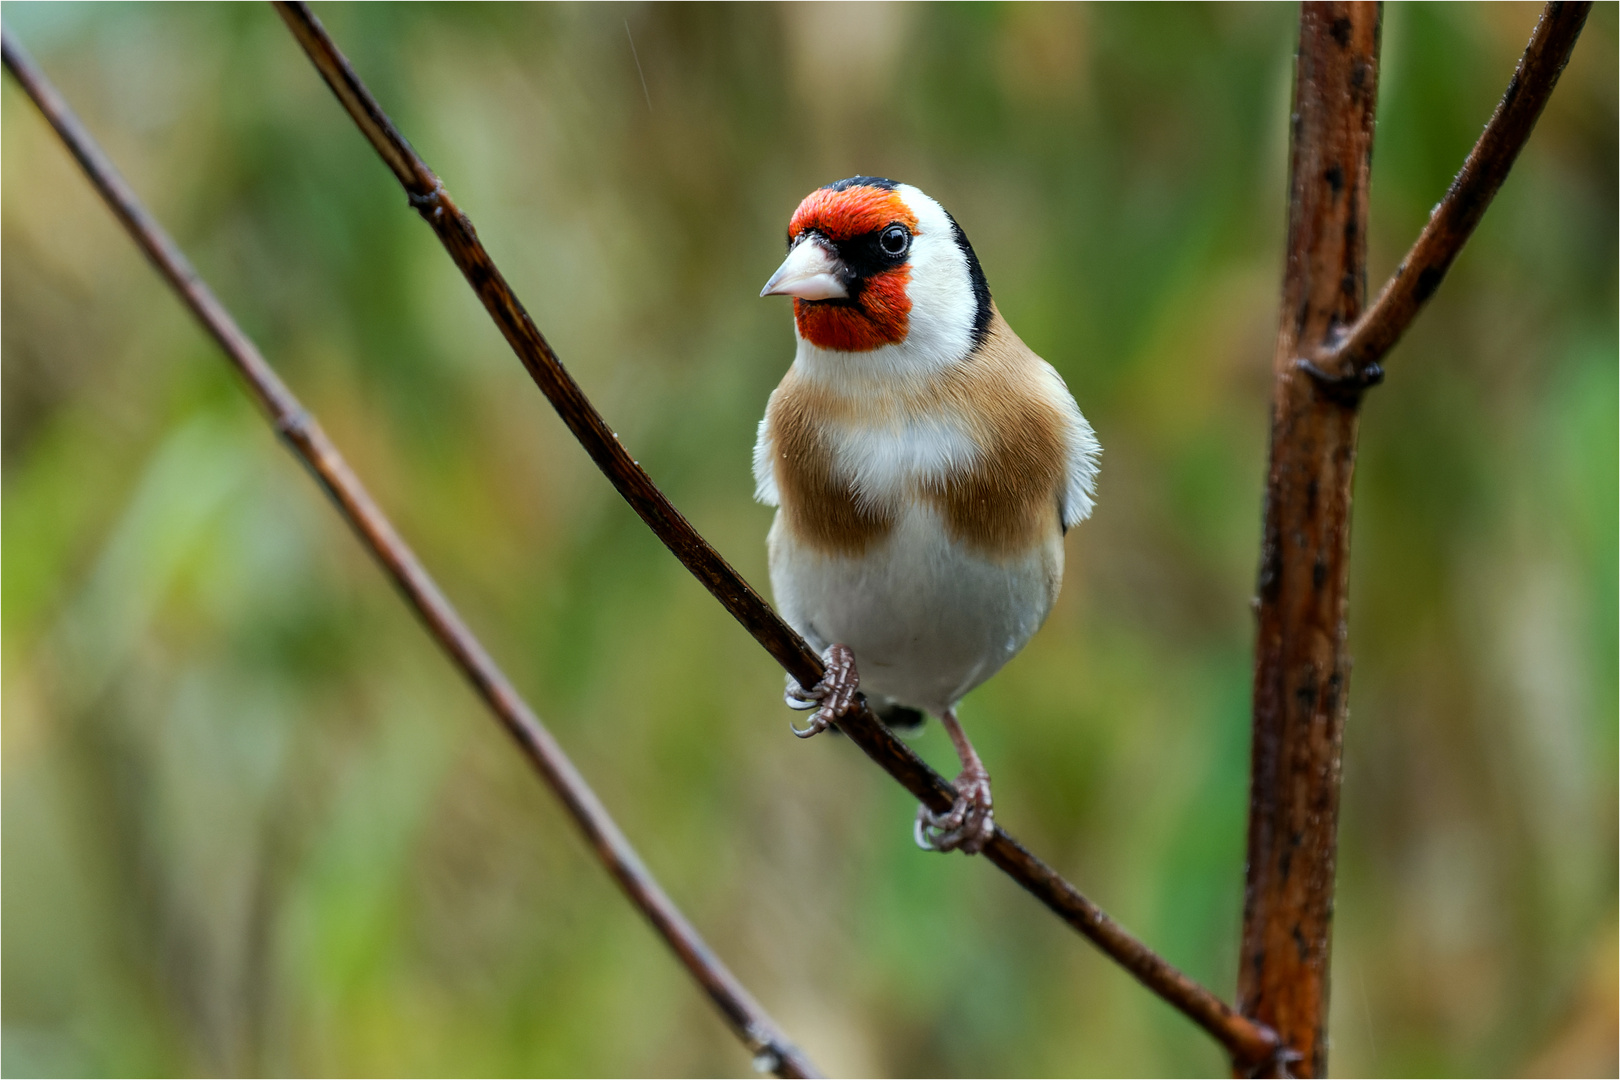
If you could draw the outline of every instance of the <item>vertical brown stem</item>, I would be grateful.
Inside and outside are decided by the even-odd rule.
[[[1360,315],[1366,296],[1366,227],[1382,11],[1373,3],[1304,3],[1296,71],[1285,275],[1274,369],[1271,439],[1259,584],[1259,623],[1254,682],[1252,775],[1246,895],[1239,987],[1241,1012],[1274,1028],[1300,1059],[1286,1064],[1299,1075],[1318,1076],[1326,1072],[1326,1020],[1342,735],[1350,666],[1346,643],[1350,503],[1358,424],[1357,397],[1321,385],[1296,362],[1315,353]]]

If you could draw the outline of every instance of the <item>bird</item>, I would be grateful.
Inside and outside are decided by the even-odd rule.
[[[820,187],[804,198],[790,218],[787,255],[759,295],[793,297],[796,352],[759,425],[753,460],[756,500],[777,509],[767,540],[770,581],[779,613],[824,658],[825,677],[807,689],[789,674],[784,699],[795,710],[816,710],[800,738],[833,728],[861,694],[881,718],[913,727],[928,713],[941,721],[961,762],[952,807],[941,814],[919,806],[913,836],[923,849],[979,854],[995,833],[990,775],[957,718],[958,703],[1021,651],[1049,615],[1061,587],[1065,533],[1093,511],[1100,451],[1096,436],[1059,373],[1019,339],[996,307],[975,251],[951,213],[916,187],[881,177],[855,176]]]

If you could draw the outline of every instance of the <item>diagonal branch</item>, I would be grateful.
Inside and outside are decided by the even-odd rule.
[[[1452,263],[1487,210],[1528,139],[1569,58],[1592,6],[1591,1],[1547,3],[1495,113],[1409,252],[1366,312],[1313,360],[1318,367],[1342,380],[1366,382],[1369,370],[1390,351],[1443,280]]]
[[[755,1059],[756,1066],[786,1077],[812,1077],[821,1075],[710,949],[659,885],[565,753],[480,644],[312,416],[286,386],[155,219],[147,211],[49,81],[7,31],[3,33],[3,61],[75,157],[99,193],[144,253],[223,349],[287,447],[307,467],[431,633],[563,803],[610,874],[675,953]]]
[[[438,178],[401,135],[304,3],[276,2],[276,8],[337,97],[405,189],[411,203],[434,230],[529,373],[591,458],[652,531],[787,671],[804,686],[815,685],[824,673],[820,658],[681,515],[626,450],[545,341]],[[1249,1065],[1272,1061],[1281,1046],[1272,1030],[1243,1016],[1153,952],[998,826],[985,856],[1150,989],[1216,1038],[1237,1061]],[[887,729],[864,704],[840,721],[840,728],[881,767],[932,809],[942,812],[953,803],[951,785]]]

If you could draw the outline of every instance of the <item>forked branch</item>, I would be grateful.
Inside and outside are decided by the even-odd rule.
[[[801,685],[812,686],[823,676],[821,660],[673,506],[623,446],[545,341],[436,175],[405,141],[305,4],[277,2],[276,7],[334,93],[403,186],[411,203],[432,227],[524,365],[572,433],[627,502],[681,562]],[[1215,1037],[1240,1062],[1255,1064],[1274,1059],[1279,1043],[1271,1030],[1242,1016],[1123,929],[1058,874],[998,827],[984,855],[1153,991]],[[942,812],[953,802],[953,788],[863,706],[840,720],[840,727],[863,751],[931,809]]]
[[[609,873],[662,937],[755,1058],[756,1066],[785,1077],[821,1076],[813,1063],[793,1044],[711,950],[655,880],[571,761],[478,641],[315,420],[283,382],[156,220],[149,214],[53,86],[6,29],[1,31],[3,62],[47,119],[126,230],[225,353],[290,451],[310,470],[357,536],[392,579],[403,597],[562,802]]]
[[[1380,362],[1398,341],[1443,280],[1452,263],[1487,210],[1528,139],[1572,53],[1592,6],[1591,1],[1547,3],[1496,111],[1409,252],[1362,316],[1308,360],[1336,381],[1364,386],[1381,378]]]
[[[1351,505],[1361,393],[1383,375],[1379,363],[1432,294],[1504,179],[1567,61],[1591,4],[1549,3],[1496,113],[1413,248],[1375,303],[1365,310],[1368,200],[1379,69],[1380,5],[1326,0],[1302,5],[1294,92],[1286,257],[1274,371],[1254,677],[1252,762],[1244,922],[1239,969],[1239,999],[1243,1012],[1272,1026],[1298,1058],[1271,1062],[1271,1075],[1325,1076],[1328,1054],[1327,1021],[1343,737],[1351,668],[1347,642]]]

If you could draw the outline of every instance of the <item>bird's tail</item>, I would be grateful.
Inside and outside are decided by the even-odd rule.
[[[865,694],[867,703],[881,720],[891,729],[900,734],[912,734],[920,730],[926,720],[926,715],[922,711],[877,694]]]

